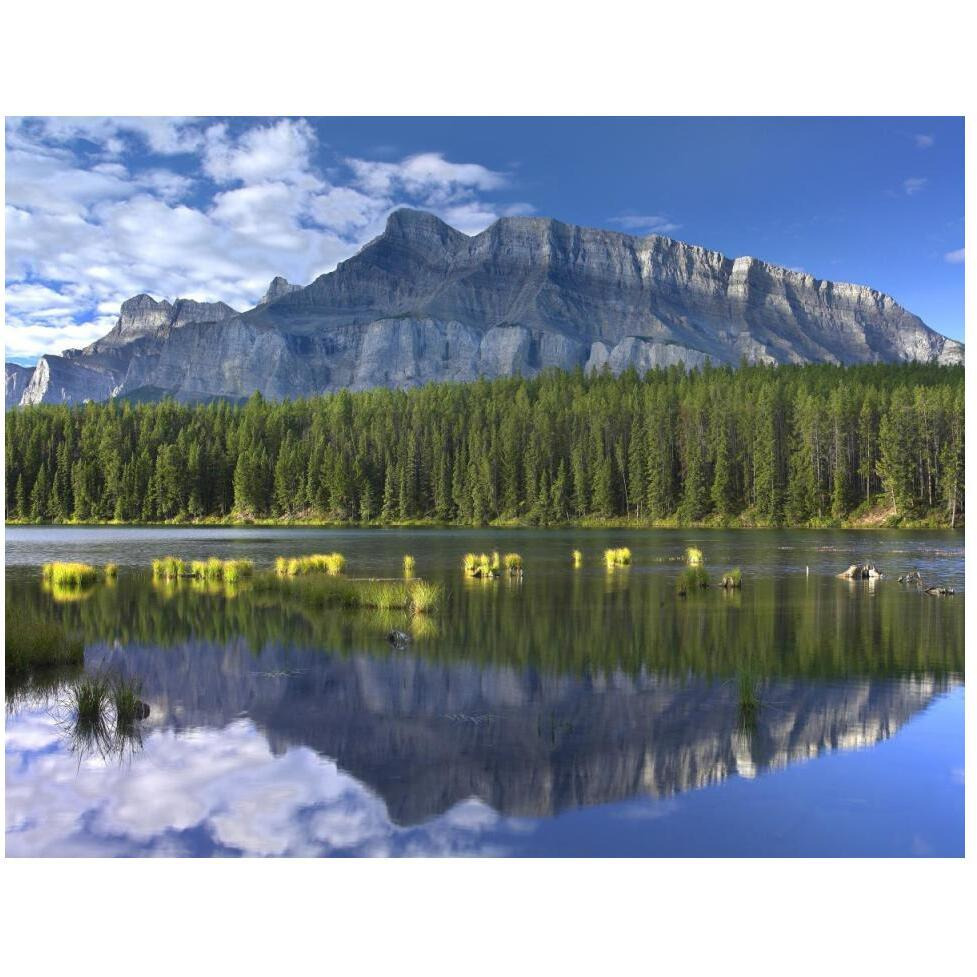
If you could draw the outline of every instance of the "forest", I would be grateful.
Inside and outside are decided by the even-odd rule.
[[[74,407],[46,405],[6,413],[6,519],[13,522],[295,521],[348,524],[595,524],[755,526],[825,526],[871,524],[961,526],[964,518],[964,368],[921,364],[840,367],[831,365],[653,370],[644,375],[547,371],[537,377],[434,384],[410,390],[375,389],[273,403],[256,394],[244,404],[115,401]]]

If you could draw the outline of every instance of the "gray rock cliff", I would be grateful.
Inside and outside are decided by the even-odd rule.
[[[60,382],[41,382],[27,384],[21,403],[169,394],[179,399],[245,398],[255,391],[276,399],[351,388],[406,387],[437,380],[467,380],[513,374],[531,375],[546,367],[622,370],[701,364],[778,363],[963,362],[964,346],[935,332],[888,296],[865,286],[827,282],[748,257],[730,259],[717,252],[655,235],[641,237],[569,225],[548,218],[504,217],[476,236],[465,236],[429,213],[399,209],[390,216],[385,231],[352,257],[304,288],[275,277],[258,306],[240,314],[223,303],[159,302],[144,294],[124,302],[118,322],[107,336],[56,364]]]

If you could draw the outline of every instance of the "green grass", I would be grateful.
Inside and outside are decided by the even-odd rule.
[[[606,549],[604,552],[604,560],[606,565],[609,569],[620,566],[630,566],[632,559],[632,555],[630,549],[625,547]]]
[[[572,566],[575,568],[581,568],[583,564],[583,553],[578,549],[574,549],[571,553]]]
[[[70,692],[73,706],[79,722],[88,723],[96,723],[104,721],[112,696],[111,684],[106,676],[98,674],[84,676],[71,685]]]
[[[740,588],[742,584],[742,576],[740,568],[735,568],[724,574],[721,579],[720,586],[724,588]]]
[[[68,562],[45,563],[42,568],[42,578],[54,587],[84,587],[93,584],[97,578],[97,572],[95,567],[84,563]]]
[[[700,565],[686,567],[679,576],[676,585],[677,592],[680,596],[684,596],[694,591],[707,588],[709,585],[708,575],[704,567]]]
[[[5,609],[5,671],[8,677],[25,675],[34,670],[79,667],[84,663],[83,644],[80,640],[69,638],[62,627],[8,604]]]
[[[315,554],[294,558],[278,557],[275,562],[276,572],[282,576],[295,576],[318,573],[336,576],[344,572],[346,560],[342,554],[336,553],[329,554]]]
[[[748,673],[740,673],[738,680],[738,699],[739,719],[741,727],[750,732],[756,728],[761,708],[760,688],[758,682]]]
[[[412,577],[415,570],[415,559],[412,555],[408,554],[403,557],[403,570],[405,577]]]
[[[142,718],[141,685],[138,681],[127,681],[123,679],[117,679],[111,683],[109,695],[115,715],[116,727],[123,727],[130,726],[135,722]]]
[[[441,604],[443,597],[443,588],[439,585],[423,581],[416,581],[411,585],[410,592],[411,608],[414,612],[423,614],[432,612]]]
[[[523,572],[523,559],[519,553],[508,553],[504,555],[502,562],[505,569],[510,575],[517,575]]]
[[[698,566],[704,564],[704,558],[701,549],[694,547],[690,547],[686,549],[686,561],[691,566]]]
[[[118,572],[118,565],[115,563],[107,563],[103,569],[103,573],[106,579],[116,579]]]
[[[496,551],[490,555],[470,553],[466,554],[463,559],[463,566],[465,574],[470,577],[481,578],[489,578],[498,576],[501,570],[501,557]]]
[[[154,578],[171,580],[186,575],[190,572],[188,564],[181,559],[171,556],[167,556],[162,558],[153,560],[152,565],[152,571]]]

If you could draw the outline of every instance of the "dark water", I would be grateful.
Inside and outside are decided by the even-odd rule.
[[[86,670],[105,668],[139,679],[151,711],[138,736],[102,752],[78,743],[59,687],[7,690],[7,855],[963,855],[964,843],[963,729],[964,619],[963,535],[952,533],[200,530],[8,529],[6,535],[7,603],[57,621],[84,638]],[[155,585],[147,570],[154,557],[248,557],[267,568],[277,556],[333,550],[346,554],[348,576],[395,576],[407,551],[417,557],[417,575],[444,583],[449,597],[440,613],[411,620],[402,613],[315,609],[287,587]],[[42,590],[38,565],[51,559],[120,563],[119,579],[73,599]],[[701,546],[711,572],[742,567],[743,591],[676,597],[674,583],[686,545]],[[527,567],[524,580],[464,581],[459,568],[465,551],[520,551]],[[912,568],[958,592],[954,598],[932,598],[896,583],[896,575]],[[889,574],[879,582],[847,583],[833,574],[866,558]],[[608,545],[630,545],[635,565],[608,573],[599,558]],[[394,626],[413,635],[407,650],[394,650],[384,636]],[[584,550],[585,568],[570,569],[570,549]]]

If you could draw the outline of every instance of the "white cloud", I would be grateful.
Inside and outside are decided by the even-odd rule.
[[[423,153],[408,157],[398,162],[380,162],[353,158],[346,160],[354,173],[359,186],[367,192],[388,197],[399,192],[422,199],[432,205],[445,204],[478,190],[485,191],[497,190],[506,186],[507,180],[505,175],[475,163],[454,163],[447,160],[439,153]]]
[[[306,747],[292,747],[276,755],[264,734],[249,720],[239,720],[223,728],[199,728],[179,733],[165,728],[146,731],[141,749],[125,764],[96,757],[79,758],[67,749],[56,710],[23,708],[7,718],[7,856],[43,856],[129,854],[187,854],[178,833],[190,831],[207,840],[218,853],[239,853],[251,856],[310,856],[343,853],[362,855],[456,855],[501,854],[498,838],[525,832],[525,822],[504,818],[476,798],[463,802],[422,825],[404,828],[394,824],[381,798],[327,758]]]
[[[953,264],[964,263],[965,259],[965,248],[961,248],[946,253],[944,256],[945,261]]]
[[[934,136],[927,134],[915,134],[913,138],[917,148],[922,149],[926,149],[931,148],[935,142]]]
[[[672,222],[669,218],[659,215],[622,215],[608,219],[609,222],[617,225],[627,231],[648,234],[667,234],[678,229],[682,225]]]
[[[253,183],[268,180],[283,182],[310,182],[321,185],[310,173],[310,157],[315,141],[315,135],[310,125],[304,120],[283,119],[276,123],[247,130],[236,141],[230,137],[228,126],[222,123],[207,129],[203,165],[204,172],[218,183],[244,182]]]
[[[476,233],[502,215],[534,212],[531,204],[487,201],[484,196],[506,187],[507,177],[476,162],[454,162],[435,152],[414,155],[395,162],[333,157],[325,162],[314,128],[304,119],[287,119],[247,126],[190,119],[11,119],[7,121],[6,262],[8,288],[7,348],[23,357],[83,345],[107,331],[106,321],[125,299],[142,291],[172,299],[222,300],[241,311],[254,305],[275,274],[304,285],[328,271],[382,230],[385,217],[399,205],[430,209],[466,233]],[[191,159],[171,162],[154,157],[193,153]]]
[[[911,196],[916,194],[923,190],[928,183],[928,179],[923,177],[912,177],[904,180],[902,185],[905,194]]]

